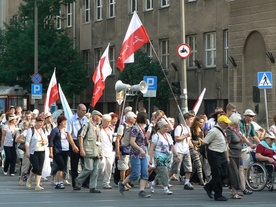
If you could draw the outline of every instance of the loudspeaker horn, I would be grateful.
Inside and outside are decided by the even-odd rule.
[[[141,83],[131,86],[130,90],[133,91],[139,91],[144,94],[145,93],[148,91],[148,84],[144,81],[139,82]]]
[[[115,85],[115,90],[117,93],[123,90],[127,90],[126,89],[128,90],[132,87],[128,84],[124,84],[121,80],[118,80]]]

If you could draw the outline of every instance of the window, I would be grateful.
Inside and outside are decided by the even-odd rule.
[[[147,43],[146,43],[144,47],[145,47],[145,51],[147,54],[149,58],[150,56],[151,60],[153,57],[153,50],[149,42]]]
[[[95,65],[94,69],[96,69],[97,65],[98,66],[100,59],[102,55],[101,52],[101,48],[97,48],[96,50],[95,48],[95,52],[94,56],[95,60],[94,61]]]
[[[72,3],[68,4],[67,5],[67,27],[72,27]]]
[[[115,17],[115,4],[116,4],[115,0],[108,0],[108,17],[110,18]]]
[[[161,8],[168,7],[170,3],[170,0],[160,0],[161,2]]]
[[[85,70],[90,71],[90,50],[83,50],[82,53],[82,57],[84,62],[84,66]]]
[[[90,7],[91,9],[90,5],[91,7],[90,2],[90,0],[83,0],[84,11],[83,16],[83,23],[89,23],[90,21]]]
[[[137,0],[129,0],[130,2],[130,13],[133,13],[134,11],[138,11],[138,9]]]
[[[57,29],[61,29],[61,9],[59,12],[59,15],[56,16],[56,27]]]
[[[224,51],[223,49],[224,53],[224,58],[223,62],[225,66],[228,66],[228,30],[224,30],[223,35],[223,41],[224,41],[223,45],[224,49],[223,47]]]
[[[115,48],[114,46],[110,46],[109,49],[109,59],[110,65],[112,69],[112,74],[115,74],[116,68],[116,61],[115,57],[116,59],[115,54]]]
[[[160,40],[160,47],[161,61],[163,69],[169,69],[169,40],[167,39],[162,39],[164,40]]]
[[[95,8],[96,10],[95,15],[96,13],[96,20],[102,20],[102,11],[103,5],[102,4],[102,0],[96,0]]]
[[[149,11],[153,9],[153,4],[152,0],[144,0],[144,3],[145,11]]]
[[[187,67],[190,68],[195,68],[196,66],[194,61],[196,60],[197,50],[197,48],[196,35],[190,35],[192,36],[187,36],[186,40],[188,45],[191,47],[192,51],[192,52],[187,61]]]
[[[205,66],[208,67],[215,67],[216,65],[216,33],[214,32],[212,33],[206,33],[204,36],[205,54]]]

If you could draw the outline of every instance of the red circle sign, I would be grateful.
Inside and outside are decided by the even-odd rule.
[[[177,53],[180,58],[185,59],[189,57],[191,55],[192,51],[191,47],[187,44],[180,44],[177,48]]]

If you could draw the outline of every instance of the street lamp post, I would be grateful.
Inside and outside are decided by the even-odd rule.
[[[34,74],[38,73],[38,13],[37,0],[34,0]],[[35,98],[34,101],[34,108],[37,109],[38,107],[38,103]]]
[[[186,59],[183,59],[182,64],[183,69],[183,73],[181,77],[181,86],[182,90],[181,99],[181,109],[183,113],[187,112],[188,110],[188,105],[187,84],[187,78],[186,63]],[[181,4],[182,20],[182,43],[185,43],[186,39],[185,41],[185,0],[181,0]]]

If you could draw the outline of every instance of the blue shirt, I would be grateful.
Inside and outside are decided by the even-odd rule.
[[[77,114],[73,115],[69,120],[67,120],[66,132],[71,134],[73,139],[76,140],[78,140],[78,132],[84,125],[84,124],[88,122],[88,120],[86,116],[82,117],[84,118],[79,118]]]

